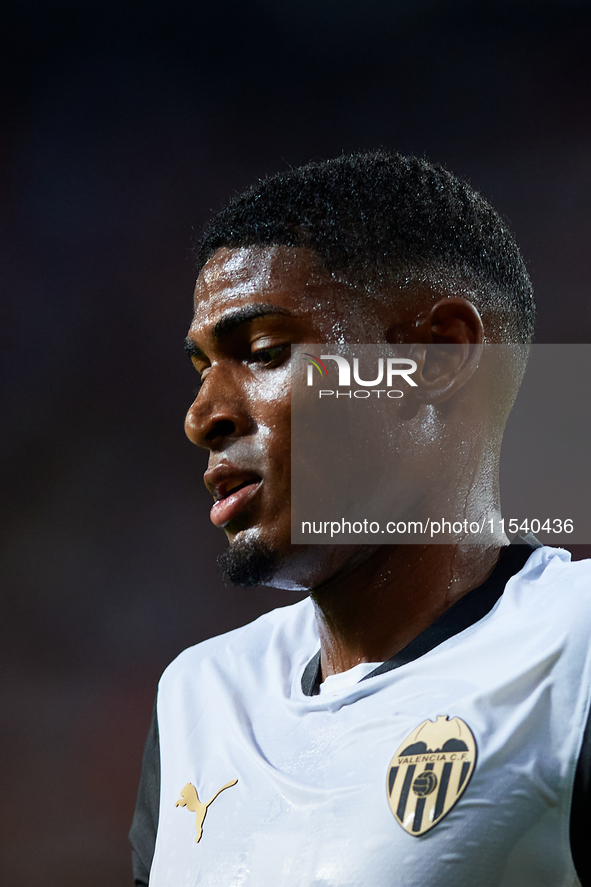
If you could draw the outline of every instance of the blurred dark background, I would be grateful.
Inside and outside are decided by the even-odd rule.
[[[181,345],[191,316],[191,239],[231,194],[270,172],[352,150],[381,147],[428,156],[470,180],[510,220],[530,268],[539,303],[538,342],[591,342],[591,55],[591,10],[589,2],[529,0],[334,0],[194,2],[18,0],[0,12],[2,237],[0,328],[2,351],[2,536],[0,825],[3,841],[0,881],[10,887],[94,887],[131,885],[126,838],[157,679],[165,665],[185,647],[293,599],[285,592],[224,588],[213,561],[223,542],[207,519],[209,498],[201,484],[205,458],[183,438],[182,422],[195,382]]]

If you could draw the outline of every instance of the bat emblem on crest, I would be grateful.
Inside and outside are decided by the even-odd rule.
[[[426,720],[415,729],[400,745],[391,761],[388,769],[387,788],[389,806],[397,821],[408,834],[418,837],[432,829],[455,805],[466,789],[474,771],[477,753],[476,741],[468,725],[459,717],[438,716],[436,721]]]

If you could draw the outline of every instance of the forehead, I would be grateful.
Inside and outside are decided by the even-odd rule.
[[[194,298],[195,323],[215,323],[219,316],[226,311],[249,304],[273,302],[290,311],[301,313],[325,311],[329,305],[334,306],[346,296],[347,287],[335,281],[320,266],[316,257],[310,250],[280,246],[265,247],[221,248],[208,261],[201,271],[196,283]]]
[[[401,290],[397,286],[384,284],[384,290],[372,293],[351,286],[333,276],[323,268],[317,255],[310,249],[273,245],[218,249],[201,270],[196,283],[194,298],[194,316],[188,335],[194,339],[215,334],[216,325],[223,319],[250,306],[263,305],[267,315],[271,306],[276,306],[281,314],[293,315],[298,326],[301,341],[343,343],[375,343],[392,341],[389,331],[416,318],[421,307],[433,301],[433,293],[411,287]]]

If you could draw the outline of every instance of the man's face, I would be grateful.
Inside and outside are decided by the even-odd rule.
[[[321,269],[311,251],[276,246],[218,250],[202,269],[195,288],[195,315],[188,334],[188,351],[203,383],[187,415],[185,429],[190,441],[209,450],[209,466],[203,478],[214,499],[210,520],[224,529],[230,545],[225,565],[228,576],[240,584],[268,582],[286,587],[308,587],[321,581],[353,556],[349,546],[292,546],[290,522],[290,345],[300,343],[384,341],[384,319],[376,311],[352,311],[351,291]]]

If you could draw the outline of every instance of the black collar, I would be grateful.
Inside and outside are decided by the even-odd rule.
[[[376,668],[361,680],[367,680],[413,661],[424,655],[448,639],[469,627],[487,615],[503,593],[507,582],[511,577],[521,570],[535,548],[541,547],[541,543],[529,532],[525,537],[516,537],[514,542],[502,550],[498,561],[491,575],[479,586],[463,596],[399,652]],[[303,672],[301,682],[302,691],[307,697],[317,694],[321,678],[320,649],[308,663]]]

